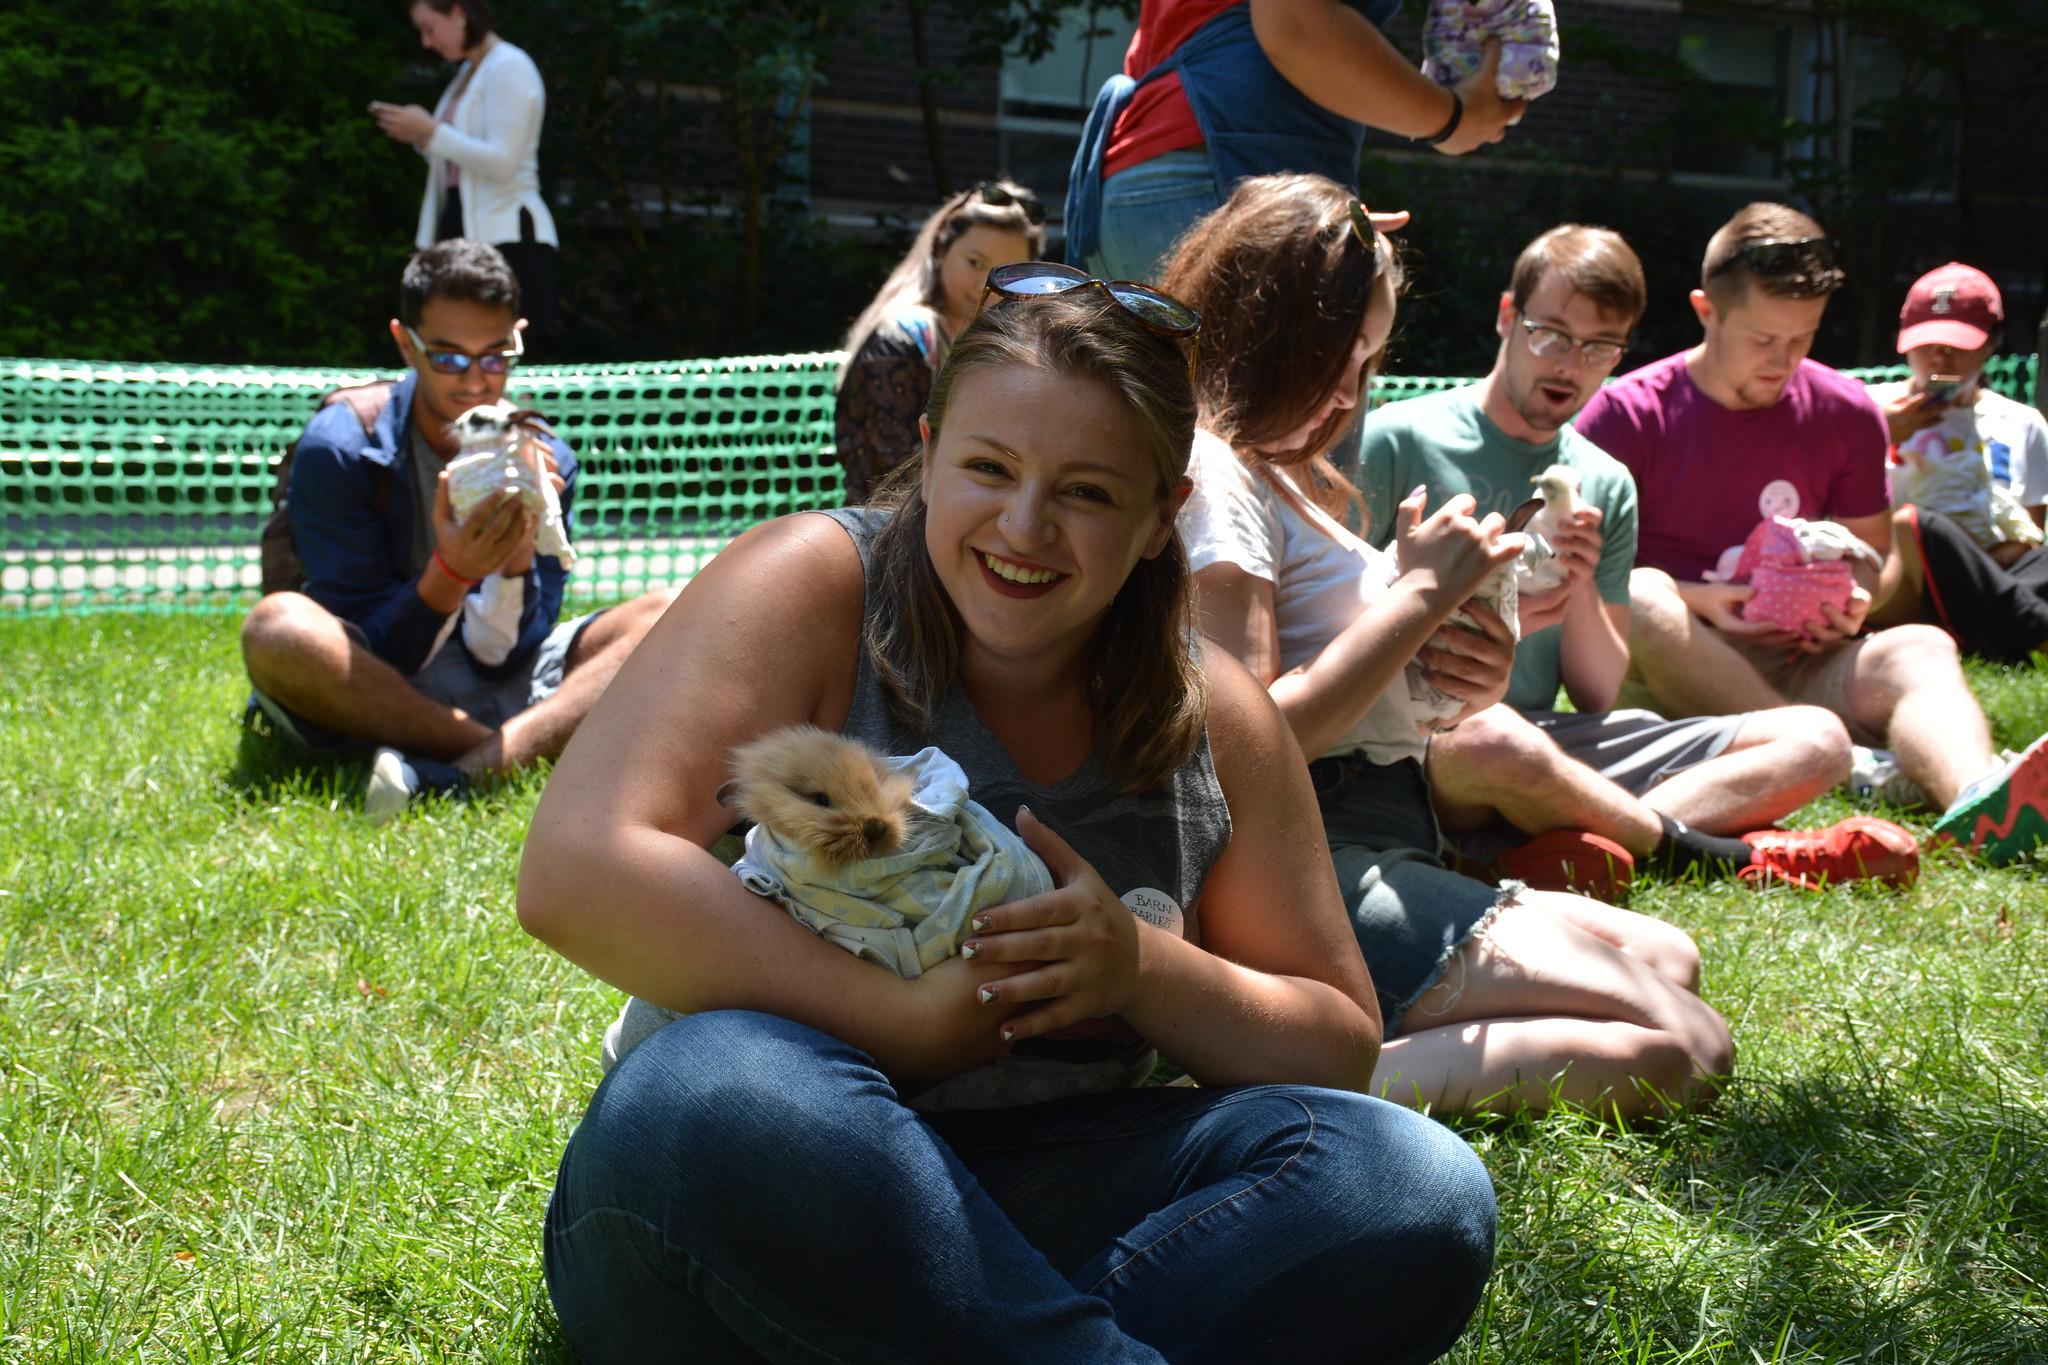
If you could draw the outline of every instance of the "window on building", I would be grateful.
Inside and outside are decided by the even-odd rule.
[[[1728,17],[1688,14],[1683,18],[1679,56],[1694,79],[1683,93],[1681,111],[1685,133],[1673,157],[1676,170],[1757,179],[1775,179],[1783,172],[1783,139],[1788,108],[1791,28]]]
[[[1092,14],[1086,6],[1065,15],[1051,49],[1036,62],[1006,55],[1002,68],[1000,114],[1001,162],[1017,179],[1035,189],[1056,217],[1064,200],[1067,179],[1083,122],[1103,81],[1120,69],[1136,21],[1105,5]]]

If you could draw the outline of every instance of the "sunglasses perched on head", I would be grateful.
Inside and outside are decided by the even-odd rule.
[[[483,374],[502,375],[508,372],[523,354],[523,334],[516,329],[513,333],[513,343],[511,349],[474,355],[462,351],[430,348],[411,325],[406,325],[404,329],[415,351],[423,357],[431,369],[440,374],[456,375],[465,374],[474,363]]]
[[[1030,225],[1039,226],[1043,224],[1046,214],[1043,204],[1034,194],[1021,188],[1014,190],[998,182],[981,181],[970,191],[985,203],[995,207],[1019,206]]]
[[[1831,286],[1841,281],[1836,242],[1825,236],[1768,239],[1747,243],[1709,272],[1715,276],[1741,263],[1759,278],[1780,279],[1803,276],[1815,286]]]
[[[998,266],[989,272],[980,301],[984,307],[991,292],[1005,299],[1026,299],[1087,288],[1100,288],[1119,306],[1153,333],[1190,342],[1189,369],[1192,380],[1200,331],[1200,316],[1191,308],[1172,297],[1134,280],[1102,280],[1074,267],[1052,262],[1025,262]]]

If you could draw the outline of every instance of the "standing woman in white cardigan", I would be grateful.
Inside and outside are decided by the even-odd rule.
[[[526,52],[497,35],[488,0],[413,0],[408,13],[424,48],[461,66],[432,113],[418,106],[372,102],[369,110],[387,136],[415,147],[428,160],[429,174],[415,242],[420,249],[454,236],[490,243],[502,252],[519,280],[525,314],[535,334],[555,329],[558,237],[552,217],[539,192],[538,146],[546,95],[539,71]]]

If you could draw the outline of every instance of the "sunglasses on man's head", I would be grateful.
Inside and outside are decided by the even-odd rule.
[[[1823,235],[1795,238],[1766,239],[1745,244],[1710,273],[1719,274],[1741,263],[1759,278],[1778,279],[1802,275],[1815,285],[1838,283],[1841,273],[1837,264],[1837,248],[1834,240]]]
[[[981,181],[974,188],[973,193],[978,195],[984,203],[997,207],[1017,206],[1021,208],[1029,224],[1039,226],[1043,224],[1046,214],[1043,204],[1036,196],[1027,190],[1015,191],[997,182]]]
[[[414,328],[408,324],[404,329],[416,352],[424,357],[429,367],[438,373],[456,375],[466,373],[472,364],[477,365],[483,374],[502,375],[508,372],[523,354],[523,334],[515,329],[513,333],[513,344],[509,350],[488,352],[476,356],[462,351],[429,348]]]

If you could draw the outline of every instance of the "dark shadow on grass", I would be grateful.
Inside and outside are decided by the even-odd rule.
[[[232,801],[269,805],[286,798],[308,799],[320,804],[353,801],[360,793],[369,771],[368,755],[329,759],[304,752],[252,728],[245,720],[238,727],[239,742],[233,764],[222,774],[222,786]]]
[[[527,1365],[578,1365],[578,1356],[563,1336],[543,1281],[537,1272],[528,1299],[532,1325],[527,1345],[526,1357]]]

